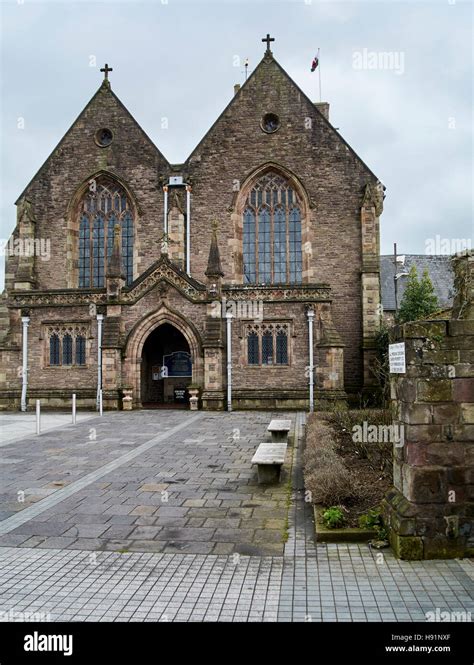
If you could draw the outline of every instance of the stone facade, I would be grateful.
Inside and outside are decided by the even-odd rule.
[[[390,529],[392,546],[399,557],[406,559],[422,559],[460,557],[474,555],[474,253],[454,259],[457,293],[450,319],[415,322],[395,327],[391,333],[391,342],[405,341],[407,370],[405,375],[393,375],[391,388],[398,424],[404,426],[404,445],[394,445],[394,489],[388,494],[384,508],[386,521]]]
[[[329,105],[313,104],[268,52],[184,164],[171,166],[112,91],[106,80],[18,199],[18,220],[11,243],[46,238],[52,243],[49,261],[37,256],[8,256],[6,271],[6,288],[0,303],[1,408],[18,408],[22,383],[22,316],[28,315],[28,399],[41,398],[46,406],[68,405],[73,391],[80,407],[94,405],[97,394],[99,347],[97,313],[104,316],[102,347],[102,386],[105,408],[121,408],[124,390],[135,409],[145,402],[142,361],[147,338],[163,324],[172,325],[185,340],[192,358],[192,382],[199,385],[204,408],[225,408],[227,353],[225,311],[216,318],[215,301],[234,304],[253,302],[264,308],[260,323],[268,330],[284,329],[288,337],[288,363],[249,366],[246,345],[250,317],[234,315],[231,334],[233,403],[235,407],[302,408],[308,406],[308,306],[315,311],[314,353],[316,401],[344,399],[371,387],[370,360],[380,319],[379,252],[379,217],[382,211],[383,186],[329,122]],[[301,206],[302,283],[243,284],[243,213],[246,200],[257,179],[269,173],[279,174],[292,189]],[[121,188],[133,221],[133,250],[130,257],[131,280],[109,263],[103,286],[81,286],[80,245],[80,215],[91,187],[105,179]],[[55,325],[85,326],[85,365],[52,366],[48,338]],[[262,123],[269,112],[278,118],[278,131],[266,132]],[[103,127],[111,140],[101,144]],[[214,270],[217,256],[222,270]]]

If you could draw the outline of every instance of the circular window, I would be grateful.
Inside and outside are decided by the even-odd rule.
[[[113,134],[111,130],[107,128],[100,128],[96,133],[95,137],[95,141],[98,145],[102,147],[106,147],[110,145],[113,139]]]
[[[272,113],[268,113],[263,116],[261,123],[261,128],[267,133],[272,133],[278,130],[280,126],[280,119],[276,114]]]

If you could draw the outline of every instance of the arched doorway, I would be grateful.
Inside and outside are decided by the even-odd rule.
[[[169,323],[163,323],[153,330],[147,338],[143,346],[141,368],[141,393],[142,403],[145,408],[161,406],[187,407],[188,403],[187,387],[192,381],[192,359],[190,347],[182,332]]]

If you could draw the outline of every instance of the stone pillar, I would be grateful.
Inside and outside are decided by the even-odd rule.
[[[383,208],[383,197],[381,189],[377,189],[367,183],[365,189],[361,209],[362,268],[361,278],[362,300],[363,353],[364,388],[369,390],[376,385],[376,378],[371,368],[376,356],[376,350],[375,337],[380,327],[382,316],[380,288],[380,242],[379,217]]]
[[[344,388],[344,344],[340,335],[334,325],[331,312],[331,303],[321,303],[319,307],[317,352],[316,373],[316,396],[321,408],[326,408],[329,403],[339,402],[346,403],[347,397]]]
[[[459,257],[454,261],[456,296],[451,320],[436,320],[408,323],[391,330],[391,342],[405,341],[407,363],[406,374],[392,375],[391,387],[394,410],[397,416],[395,423],[403,435],[400,443],[394,445],[394,486],[384,501],[383,510],[392,546],[397,556],[405,559],[453,558],[474,555],[474,293],[474,256],[472,252],[467,256]]]
[[[223,272],[221,264],[217,238],[216,224],[214,224],[206,272],[208,295],[212,300],[207,307],[206,331],[203,345],[204,351],[204,390],[202,396],[203,410],[224,410],[225,397],[223,376],[224,368],[224,355],[222,307],[222,296],[221,292]]]
[[[35,231],[36,223],[32,203],[25,197],[18,206],[17,214],[19,253],[18,266],[14,280],[14,290],[30,290],[36,288],[35,261]]]

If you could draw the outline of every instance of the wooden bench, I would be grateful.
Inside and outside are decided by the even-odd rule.
[[[291,420],[279,419],[273,419],[268,426],[267,429],[271,434],[272,442],[287,442],[289,432],[291,428]]]
[[[258,481],[261,484],[277,483],[280,479],[281,467],[284,464],[287,446],[287,442],[263,442],[258,447],[252,459],[252,465],[257,465]]]

